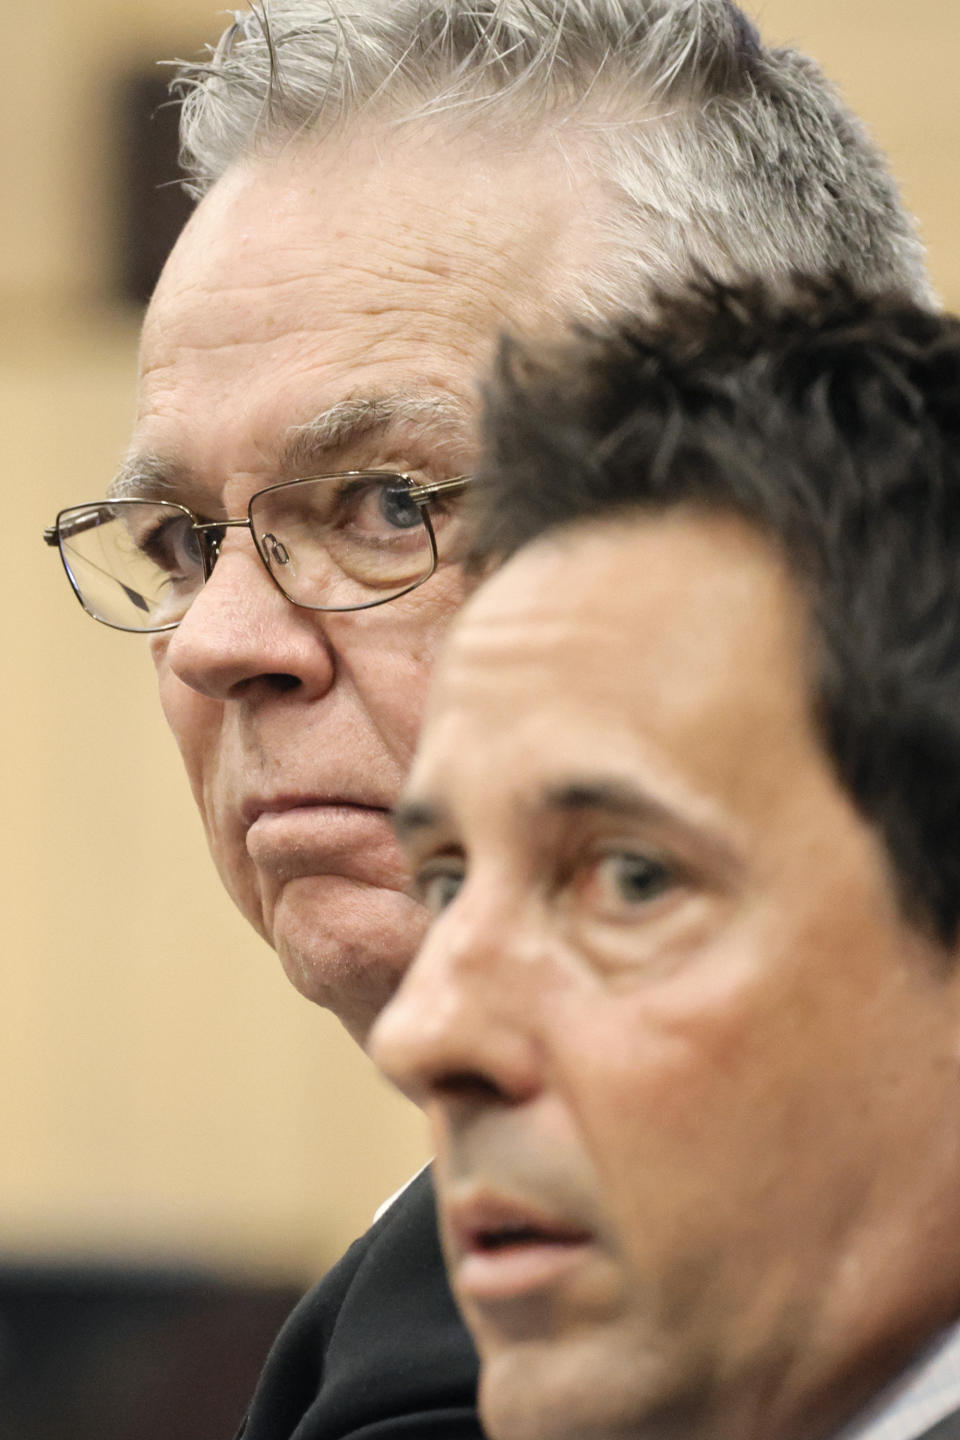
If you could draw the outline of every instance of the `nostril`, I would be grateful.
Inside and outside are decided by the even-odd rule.
[[[304,682],[294,674],[287,672],[267,672],[243,676],[228,684],[227,689],[235,698],[241,695],[250,697],[258,691],[275,694],[283,694],[296,690]]]
[[[295,675],[288,673],[278,672],[267,674],[258,678],[268,684],[275,690],[281,693],[290,691],[298,687],[301,683],[300,679]]]
[[[435,1092],[451,1100],[461,1099],[488,1102],[504,1099],[504,1093],[496,1081],[487,1075],[474,1071],[451,1070],[437,1074],[433,1082]]]

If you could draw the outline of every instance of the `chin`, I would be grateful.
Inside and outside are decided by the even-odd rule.
[[[691,1431],[698,1406],[690,1404],[684,1386],[670,1386],[648,1344],[639,1337],[619,1335],[602,1325],[595,1328],[587,1322],[566,1337],[554,1331],[550,1338],[491,1349],[481,1345],[480,1414],[489,1440],[637,1440],[649,1434],[682,1436]]]
[[[625,1432],[611,1430],[598,1415],[591,1413],[590,1399],[596,1391],[587,1379],[578,1394],[572,1395],[569,1381],[538,1376],[521,1366],[522,1372],[509,1377],[497,1373],[497,1367],[483,1366],[478,1405],[486,1436],[491,1440],[611,1440]]]
[[[593,1409],[601,1399],[600,1385],[603,1367],[594,1367],[592,1376],[555,1334],[548,1340],[508,1346],[482,1355],[479,1406],[485,1429],[491,1440],[606,1440],[607,1433]]]
[[[372,1025],[397,988],[416,952],[427,924],[424,910],[403,893],[375,888],[337,877],[321,877],[289,883],[273,914],[272,941],[288,979],[304,998],[333,1012],[359,1044],[363,1044]]]

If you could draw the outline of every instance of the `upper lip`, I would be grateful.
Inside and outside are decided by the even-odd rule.
[[[360,809],[377,810],[387,812],[390,807],[372,798],[336,793],[310,793],[292,792],[266,796],[249,797],[241,806],[240,815],[243,828],[248,830],[261,815],[272,813],[280,814],[297,809],[324,806],[350,806]]]
[[[445,1225],[458,1253],[462,1255],[473,1251],[491,1249],[512,1239],[528,1239],[533,1243],[583,1243],[593,1238],[593,1232],[574,1218],[551,1213],[538,1205],[521,1198],[487,1190],[444,1205]]]

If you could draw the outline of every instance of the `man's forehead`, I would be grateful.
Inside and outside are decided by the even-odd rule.
[[[448,658],[520,638],[529,624],[529,640],[547,650],[564,638],[556,626],[575,624],[606,639],[597,652],[599,660],[615,656],[625,645],[640,648],[646,641],[669,644],[679,639],[678,624],[685,619],[690,625],[724,624],[725,614],[714,616],[708,600],[721,593],[749,617],[759,596],[776,596],[782,608],[792,610],[799,605],[799,590],[777,547],[754,525],[737,515],[690,503],[661,508],[623,508],[556,527],[523,546],[479,588],[458,617],[447,646]],[[674,607],[655,628],[646,630],[636,617],[648,607],[654,609],[670,600]]]
[[[541,309],[572,288],[563,277],[591,273],[598,260],[598,214],[611,203],[585,165],[571,162],[572,137],[545,150],[534,135],[524,150],[502,145],[495,136],[482,146],[434,126],[427,131],[387,130],[292,144],[283,151],[235,163],[203,198],[168,261],[145,321],[143,363],[147,373],[183,335],[195,344],[228,345],[245,337],[233,329],[239,321],[267,339],[273,324],[284,327],[291,304],[309,324],[341,315],[358,323],[395,304],[407,312],[404,323],[415,332],[421,306],[438,322],[474,308],[485,326],[521,321],[532,300]],[[208,312],[210,297],[227,302]]]
[[[455,622],[438,665],[414,777],[455,781],[459,754],[480,743],[507,766],[523,751],[532,767],[545,755],[600,744],[674,770],[722,777],[742,767],[745,729],[766,747],[765,757],[810,742],[806,615],[777,554],[743,522],[687,513],[667,514],[572,528],[529,545],[479,589]]]
[[[358,151],[357,165],[348,164],[352,150],[325,145],[237,165],[205,197],[174,250],[145,320],[135,448],[138,454],[181,459],[208,475],[221,464],[229,473],[271,477],[278,467],[281,429],[294,425],[317,429],[312,420],[347,401],[424,388],[458,398],[465,410],[475,408],[476,385],[503,326],[524,328],[565,307],[561,294],[588,265],[571,236],[586,224],[574,200],[526,156],[500,162],[485,153],[411,146],[412,166],[386,163],[400,142],[390,139],[387,156]],[[315,435],[305,461],[290,464],[293,475],[324,464]],[[324,424],[355,426],[358,418],[341,411]]]

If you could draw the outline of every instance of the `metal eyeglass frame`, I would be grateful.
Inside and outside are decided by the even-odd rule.
[[[392,602],[422,585],[435,573],[439,559],[436,538],[427,508],[430,502],[443,494],[454,494],[466,487],[474,477],[462,475],[442,480],[417,484],[408,473],[385,470],[360,470],[299,477],[262,488],[249,498],[246,518],[226,518],[214,521],[200,521],[187,506],[174,501],[165,501],[189,515],[194,530],[200,538],[200,550],[204,585],[209,580],[219,556],[224,536],[207,532],[223,532],[230,528],[246,528],[250,531],[256,553],[270,579],[288,602],[300,608],[327,613],[341,613],[372,608]],[[318,606],[292,599],[278,580],[260,546],[252,521],[252,507],[257,499],[268,492],[318,480],[359,479],[365,477],[390,478],[404,481],[407,487],[406,496],[420,508],[422,521],[429,541],[431,562],[426,574],[391,595],[345,607]],[[72,590],[85,612],[92,618],[112,628],[140,634],[156,634],[176,629],[184,617],[165,625],[145,628],[118,625],[96,614],[88,607],[69,567],[61,545],[60,519],[66,512],[84,508],[84,504],[105,505],[147,497],[117,497],[116,501],[83,502],[62,509],[51,526],[44,528],[43,539],[49,547],[56,547]]]

